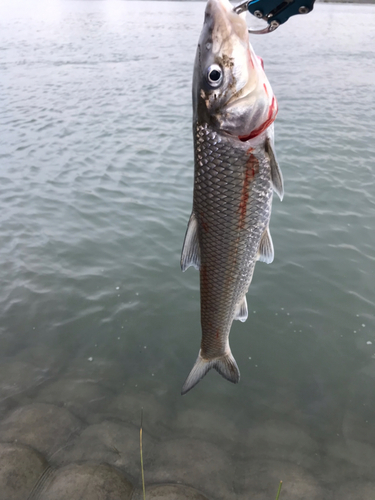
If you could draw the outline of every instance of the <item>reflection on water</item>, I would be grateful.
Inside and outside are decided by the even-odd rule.
[[[286,195],[282,204],[275,199],[271,226],[276,256],[272,266],[258,264],[248,296],[249,320],[232,326],[231,345],[242,374],[241,383],[234,387],[212,372],[185,398],[179,396],[181,384],[192,366],[200,336],[198,274],[192,270],[182,275],[179,269],[179,255],[191,206],[193,167],[190,89],[195,50],[203,18],[204,3],[77,2],[9,3],[0,6],[0,42],[1,156],[0,184],[1,220],[0,442],[18,444],[0,444],[0,457],[20,454],[19,468],[32,464],[33,473],[22,494],[24,499],[49,463],[55,486],[63,473],[90,474],[92,463],[108,463],[125,472],[135,486],[140,484],[138,431],[141,406],[144,413],[144,454],[146,483],[178,482],[195,487],[211,498],[275,498],[279,479],[284,479],[282,499],[366,499],[374,496],[375,437],[374,228],[375,210],[372,133],[374,121],[374,38],[367,28],[375,19],[375,6],[317,4],[312,15],[292,20],[271,35],[251,40],[262,59],[281,108],[275,127],[278,158],[284,174]],[[125,497],[130,485],[119,479],[118,488]],[[116,473],[101,468],[95,477],[110,476]]]

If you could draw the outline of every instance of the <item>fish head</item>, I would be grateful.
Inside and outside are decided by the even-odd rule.
[[[212,127],[238,137],[242,140],[247,140],[258,135],[272,124],[277,114],[277,103],[263,68],[263,61],[256,56],[249,42],[249,35],[244,15],[237,14],[228,0],[208,0],[205,13],[204,23],[198,45],[195,62],[193,82],[193,106],[194,122],[207,123]]]

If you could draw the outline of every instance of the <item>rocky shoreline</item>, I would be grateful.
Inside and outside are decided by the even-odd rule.
[[[166,465],[165,456],[174,451],[170,449],[185,443],[160,443],[157,436],[162,435],[163,407],[152,396],[125,389],[117,396],[108,391],[104,383],[116,379],[114,364],[99,358],[80,367],[72,363],[62,377],[53,370],[55,355],[46,355],[40,375],[48,373],[47,377],[35,385],[38,370],[33,363],[11,358],[1,364],[0,396],[0,497],[9,500],[138,500],[142,499],[139,433],[140,405],[144,404],[147,415],[147,430],[143,430],[144,458],[147,477],[147,500],[162,500],[206,500],[205,496],[188,484],[182,484],[184,470],[173,479],[173,467]],[[160,421],[152,420],[155,413]]]
[[[90,361],[83,359],[72,360],[67,366],[58,368],[57,354],[44,348],[28,350],[28,361],[24,360],[22,352],[2,361],[0,368],[0,489],[5,500],[142,500],[139,430],[141,408],[143,408],[143,455],[147,500],[204,500],[208,498],[223,500],[248,498],[248,491],[253,493],[252,500],[258,500],[275,496],[280,478],[285,480],[284,492],[290,500],[299,500],[307,495],[311,500],[322,499],[323,492],[322,485],[303,467],[271,458],[275,444],[274,422],[255,428],[243,437],[244,444],[240,446],[241,434],[234,424],[216,412],[214,417],[207,408],[202,407],[177,413],[165,405],[166,388],[155,381],[153,387],[147,380],[147,391],[141,380],[128,380],[119,384],[119,366],[113,361],[98,357]],[[302,456],[316,444],[303,432],[296,433],[294,426],[287,429],[278,427],[275,438],[285,450],[294,447],[297,458]],[[284,443],[283,436],[289,430],[288,441]]]
[[[52,500],[143,500],[143,491],[133,485],[131,481],[121,470],[109,464],[90,461],[75,463],[60,467],[52,467],[41,454],[31,447],[14,443],[0,443],[0,481],[2,488],[2,493],[7,500]],[[147,499],[152,500],[207,500],[204,496],[191,487],[179,484],[156,484],[147,487]]]
[[[247,427],[241,429],[209,402],[178,409],[167,403],[169,388],[157,380],[124,378],[117,362],[103,357],[70,359],[68,363],[61,365],[62,357],[58,350],[35,346],[3,359],[0,365],[0,497],[9,500],[143,500],[142,490],[139,437],[141,410],[143,408],[143,455],[147,500],[267,500],[275,497],[279,481],[283,480],[282,498],[290,500],[321,500],[334,487],[331,500],[370,498],[375,487],[373,480],[373,450],[368,444],[367,428],[358,437],[358,423],[350,411],[345,414],[343,422],[344,439],[335,435],[325,446],[323,455],[317,441],[310,434],[308,428],[299,425],[291,419],[249,419]],[[372,387],[373,370],[365,371],[352,389],[357,392],[358,387]],[[221,405],[229,405],[230,401],[223,399]]]

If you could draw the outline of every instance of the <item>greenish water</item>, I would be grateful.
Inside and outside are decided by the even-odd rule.
[[[0,311],[0,416],[6,420],[17,408],[34,403],[51,403],[68,409],[99,442],[102,422],[138,425],[141,406],[144,410],[144,453],[146,482],[179,481],[198,488],[213,499],[274,499],[280,478],[285,482],[280,499],[369,499],[375,495],[375,361],[375,179],[374,175],[375,73],[375,6],[316,4],[313,14],[290,21],[273,34],[251,38],[255,50],[264,60],[265,69],[280,105],[275,127],[276,149],[284,177],[286,194],[282,204],[275,197],[271,225],[276,257],[273,265],[258,264],[248,296],[249,318],[245,324],[234,323],[229,341],[242,374],[238,387],[228,383],[213,371],[183,399],[179,391],[196,358],[200,341],[198,272],[180,273],[179,256],[192,201],[193,159],[190,86],[196,46],[203,20],[204,3],[89,1],[80,0],[42,3],[8,2],[0,5]],[[57,447],[44,452],[52,465],[95,457],[124,468],[139,483],[138,449],[129,452],[129,463],[119,463],[108,452],[87,454],[80,433],[64,437]],[[69,455],[71,442],[80,453]]]

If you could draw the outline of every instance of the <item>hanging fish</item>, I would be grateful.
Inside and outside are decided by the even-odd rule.
[[[234,11],[228,0],[209,0],[206,7],[204,23],[197,49],[193,80],[193,124],[195,163],[193,206],[182,251],[181,267],[184,272],[190,265],[200,270],[201,315],[202,337],[198,359],[182,387],[182,394],[188,393],[212,367],[228,380],[237,384],[241,375],[229,345],[229,333],[234,319],[245,321],[248,315],[246,296],[253,274],[256,261],[271,263],[275,257],[269,229],[273,191],[283,198],[283,179],[274,153],[273,138],[273,125],[277,112],[277,103],[263,68],[262,60],[256,56],[250,44],[245,18]]]

